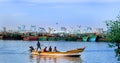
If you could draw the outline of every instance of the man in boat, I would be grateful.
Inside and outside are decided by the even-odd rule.
[[[43,50],[43,52],[48,52],[47,49],[47,48],[46,46]]]
[[[57,47],[56,49],[56,45],[53,50],[53,52],[58,52]]]
[[[33,46],[28,47],[30,48],[30,52],[34,51],[35,49],[34,50]]]
[[[52,47],[50,46],[49,48],[49,52],[52,52]]]
[[[36,50],[37,52],[39,47],[41,51],[41,48],[39,40],[38,39],[37,46],[37,50]]]

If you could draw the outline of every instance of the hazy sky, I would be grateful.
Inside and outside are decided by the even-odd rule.
[[[82,27],[89,26],[95,28],[104,28],[105,26],[105,25],[104,21],[107,20],[115,19],[119,13],[120,9],[120,0],[0,0],[0,29],[2,29],[2,27],[7,27],[7,29],[16,29],[19,27],[17,26],[25,25],[29,28],[32,25],[36,25],[38,27],[53,27],[60,26],[58,27],[64,26],[66,27],[79,25],[84,26]],[[55,24],[58,23],[58,25]]]

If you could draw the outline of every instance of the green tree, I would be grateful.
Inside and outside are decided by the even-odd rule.
[[[115,47],[116,56],[118,59],[119,61],[120,59],[120,16],[118,16],[116,20],[110,20],[106,21],[106,25],[108,30],[107,31],[107,39],[110,41],[108,42],[112,42],[108,45],[111,47]]]

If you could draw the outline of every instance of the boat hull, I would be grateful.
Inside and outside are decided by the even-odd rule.
[[[47,56],[62,56],[75,57],[79,57],[83,51],[84,51],[85,47],[84,48],[80,48],[72,50],[71,50],[64,52],[48,52],[36,51],[32,51],[31,54],[34,55]]]
[[[85,42],[89,41],[88,40],[88,37],[82,37],[82,41]]]
[[[62,52],[35,52],[37,51],[33,52],[30,54],[34,55],[47,56],[61,56],[74,57],[78,57],[82,54],[80,53],[74,53]]]
[[[88,41],[91,42],[96,42],[96,40],[97,36],[92,36],[90,37],[89,37]]]

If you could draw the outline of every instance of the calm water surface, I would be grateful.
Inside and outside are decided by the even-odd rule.
[[[43,49],[46,46],[53,46],[51,47],[57,46],[57,49],[60,51],[65,51],[77,48],[86,46],[86,49],[85,50],[80,57],[53,57],[55,56],[50,57],[42,56],[30,55],[29,51],[27,50],[29,50],[29,46],[33,45],[36,49],[36,45],[37,41],[6,41],[0,40],[0,63],[120,63],[119,61],[117,61],[115,56],[114,49],[108,47],[108,43],[102,42],[97,43],[95,42],[66,42],[62,41],[56,42],[41,42],[42,46]]]

